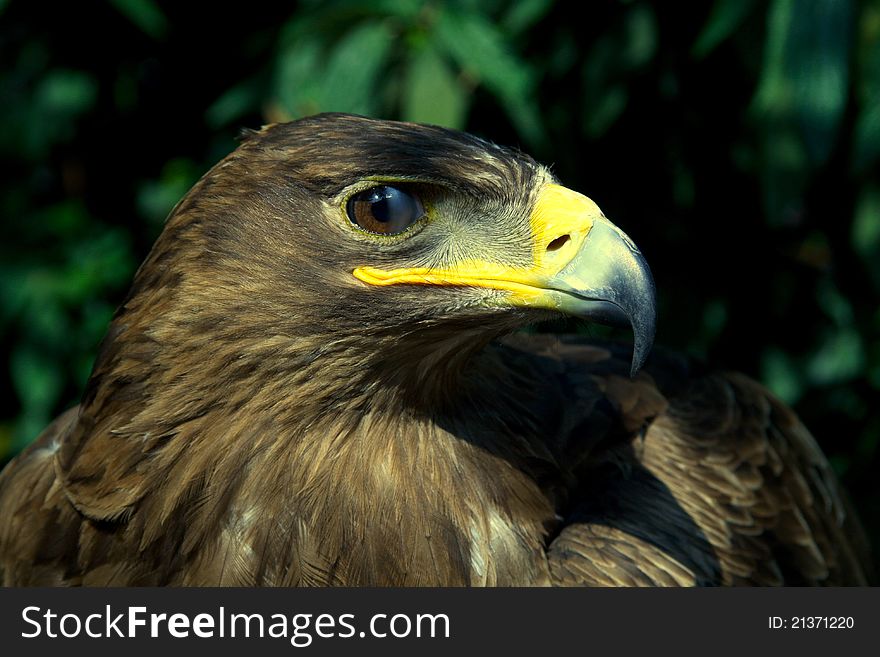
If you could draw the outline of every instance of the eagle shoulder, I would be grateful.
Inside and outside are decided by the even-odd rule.
[[[649,359],[645,370],[632,381],[619,376],[628,363],[611,349],[591,366],[591,377],[615,408],[625,438],[593,453],[557,535],[547,549],[551,573],[556,584],[609,585],[864,584],[870,576],[866,543],[859,523],[826,459],[811,434],[792,411],[758,383],[741,374],[704,372],[681,358],[660,353]],[[573,363],[595,347],[570,338],[561,348]]]
[[[0,518],[0,581],[4,585],[56,586],[70,583],[71,571],[66,565],[70,556],[76,554],[81,522],[79,516],[68,501],[55,471],[55,456],[65,437],[76,423],[79,407],[74,407],[62,414],[47,427],[34,442],[14,459],[0,474],[0,509],[4,510]]]

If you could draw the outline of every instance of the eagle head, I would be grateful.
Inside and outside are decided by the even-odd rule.
[[[593,201],[560,185],[549,171],[524,154],[463,133],[439,127],[337,114],[323,114],[249,133],[239,148],[208,172],[175,208],[115,321],[96,368],[98,386],[102,370],[120,372],[119,359],[149,358],[151,386],[162,368],[179,373],[188,361],[186,385],[249,376],[260,384],[291,379],[280,375],[282,368],[305,376],[330,353],[334,359],[329,377],[338,377],[348,396],[399,383],[410,390],[422,387],[436,399],[471,355],[495,337],[523,325],[562,314],[607,323],[630,323],[635,336],[632,373],[644,362],[653,340],[655,319],[654,288],[649,268],[630,238],[607,220]],[[116,375],[113,390],[126,382]],[[432,375],[441,385],[427,385]]]

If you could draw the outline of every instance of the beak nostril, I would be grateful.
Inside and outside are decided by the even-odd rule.
[[[559,237],[551,241],[547,246],[547,251],[549,252],[556,251],[560,249],[570,240],[570,236],[567,234]]]

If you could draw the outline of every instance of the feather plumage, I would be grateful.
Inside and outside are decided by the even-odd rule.
[[[523,155],[447,130],[329,115],[248,134],[240,148],[209,172],[176,208],[108,331],[81,405],[63,414],[0,475],[0,577],[6,585],[587,585],[862,584],[871,575],[861,530],[818,446],[796,417],[761,386],[740,375],[705,372],[674,356],[655,354],[634,380],[619,347],[571,337],[502,336],[537,317],[519,309],[487,315],[477,304],[497,298],[496,292],[411,286],[371,290],[350,276],[362,262],[445,263],[464,250],[521,264],[531,257],[523,217],[550,173]],[[444,190],[431,200],[438,220],[416,238],[380,243],[345,226],[338,209],[341,190],[378,174],[394,180],[418,177]]]

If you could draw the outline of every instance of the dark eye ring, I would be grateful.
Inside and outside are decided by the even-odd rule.
[[[381,185],[357,193],[348,200],[346,207],[347,215],[352,222],[364,230],[373,233],[385,235],[394,235],[402,232],[424,216],[425,210],[419,198],[413,194],[396,187],[388,185]]]

